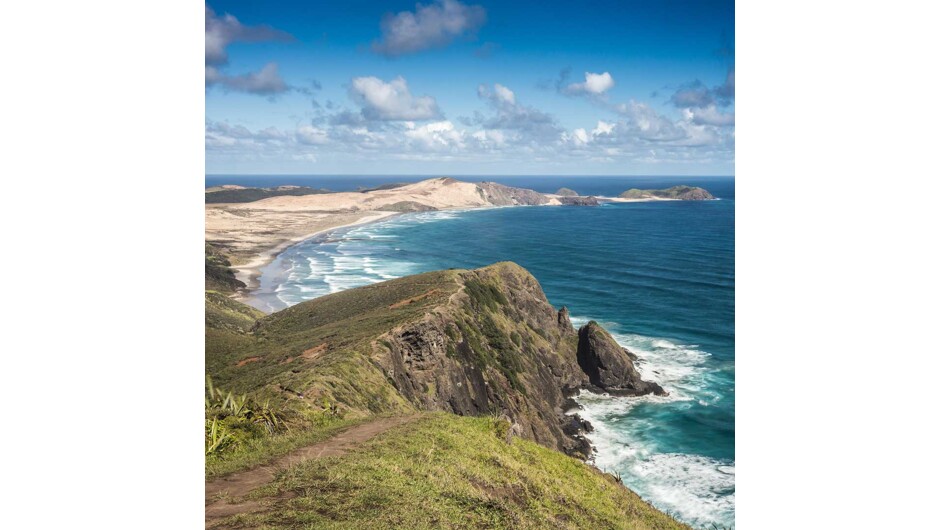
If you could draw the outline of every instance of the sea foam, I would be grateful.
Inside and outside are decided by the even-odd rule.
[[[682,345],[668,339],[615,332],[610,334],[621,345],[638,356],[636,366],[644,379],[657,382],[668,392],[668,396],[617,397],[583,392],[575,399],[584,408],[577,413],[592,424],[594,431],[586,436],[595,448],[593,463],[600,469],[619,475],[625,484],[660,509],[694,525],[701,526],[713,525],[734,526],[734,462],[705,456],[661,451],[649,438],[638,433],[655,428],[654,419],[630,417],[630,412],[636,407],[648,404],[653,406],[686,401],[706,405],[720,399],[720,395],[709,390],[709,374],[705,364],[711,355],[694,345]],[[570,319],[577,328],[590,319],[574,316]],[[606,327],[616,329],[616,323],[606,323]]]

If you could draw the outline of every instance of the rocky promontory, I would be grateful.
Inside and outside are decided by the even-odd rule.
[[[603,392],[621,396],[637,396],[651,393],[662,396],[667,394],[658,383],[643,381],[634,365],[635,355],[619,345],[604,328],[593,320],[578,330],[578,342],[577,359],[581,368],[588,377],[591,386]]]
[[[703,188],[682,185],[660,190],[653,190],[631,189],[619,195],[619,198],[626,199],[659,199],[682,200],[692,201],[707,200],[715,200],[714,196]]]
[[[519,436],[582,458],[589,457],[590,447],[567,410],[569,398],[582,389],[628,396],[665,393],[659,385],[642,380],[629,353],[594,321],[575,331],[566,308],[556,309],[550,304],[535,277],[515,263],[504,262],[474,270],[451,270],[426,273],[353,289],[304,302],[258,320],[249,333],[217,341],[223,347],[215,352],[207,341],[207,366],[214,380],[242,391],[254,391],[299,411],[329,401],[349,415],[368,415],[418,410],[443,411],[469,416],[494,415],[507,418]],[[211,331],[207,328],[207,335],[235,333],[229,329]]]

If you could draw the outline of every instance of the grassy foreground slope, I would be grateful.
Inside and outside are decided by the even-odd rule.
[[[346,456],[309,460],[284,471],[273,484],[257,490],[252,496],[267,506],[263,513],[235,516],[227,522],[230,527],[305,528],[399,528],[420,529],[443,528],[516,528],[662,529],[688,528],[655,509],[609,476],[575,459],[520,438],[506,439],[508,423],[489,417],[461,417],[445,413],[429,413],[414,422],[374,438]]]
[[[563,429],[563,391],[588,383],[577,361],[578,337],[564,309],[557,310],[549,304],[535,278],[516,264],[505,262],[474,270],[434,271],[335,293],[266,316],[218,291],[206,291],[205,335],[207,380],[206,419],[206,474],[211,478],[242,470],[335,435],[344,428],[380,417],[421,414],[417,421],[378,436],[344,456],[312,459],[286,469],[274,483],[252,493],[266,509],[260,513],[244,513],[226,521],[226,527],[275,528],[683,528],[679,523],[651,507],[611,477],[563,453],[580,454]]]

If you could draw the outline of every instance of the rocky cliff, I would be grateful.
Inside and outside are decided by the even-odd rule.
[[[492,182],[481,182],[476,185],[483,199],[489,204],[502,206],[505,205],[538,205],[547,204],[552,201],[543,194],[529,189],[512,187]]]
[[[510,419],[519,435],[584,458],[591,452],[580,431],[588,426],[564,413],[568,398],[581,388],[630,396],[664,392],[660,386],[641,380],[629,352],[617,345],[606,331],[593,321],[576,332],[564,307],[557,311],[549,302],[536,279],[521,266],[506,262],[474,270],[449,270],[416,275],[338,293],[303,303],[259,320],[250,333],[250,344],[233,353],[229,345],[238,342],[230,338],[223,343],[229,349],[206,361],[213,378],[235,388],[266,393],[301,408],[327,401],[340,404],[348,412],[367,414],[408,410],[440,410],[462,415],[501,415]]]
[[[661,199],[684,200],[690,200],[694,201],[701,200],[711,200],[716,199],[708,191],[700,187],[682,186],[675,186],[670,188],[662,190],[651,190],[631,189],[623,193],[618,197],[628,199]]]

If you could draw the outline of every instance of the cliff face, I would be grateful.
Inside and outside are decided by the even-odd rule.
[[[549,203],[550,199],[543,194],[529,189],[512,187],[492,182],[482,182],[476,185],[483,199],[489,204],[498,206],[519,205],[540,205]]]
[[[378,342],[376,359],[401,394],[422,409],[447,411],[462,415],[505,414],[519,425],[522,435],[550,447],[586,456],[589,451],[579,432],[570,428],[571,418],[564,415],[565,400],[579,388],[633,395],[664,392],[659,386],[641,380],[628,353],[594,322],[577,333],[572,326],[566,308],[555,310],[548,301],[535,278],[513,263],[501,263],[485,268],[461,273],[458,280],[463,286],[446,307],[439,308],[419,321],[394,329]],[[604,367],[603,377],[595,377],[580,362],[581,351]]]
[[[642,380],[633,363],[634,358],[633,354],[620,346],[597,322],[591,321],[580,329],[577,354],[577,362],[588,378],[590,385],[614,395],[635,396],[648,394],[665,395],[665,391],[658,384]]]
[[[437,410],[463,415],[501,415],[515,423],[516,434],[571,454],[587,457],[591,449],[580,433],[587,424],[564,414],[567,398],[581,388],[627,395],[662,393],[660,386],[640,380],[629,352],[619,346],[600,326],[592,322],[576,332],[565,308],[552,308],[536,279],[519,265],[505,262],[474,270],[436,271],[353,289],[306,302],[262,318],[246,333],[233,328],[207,346],[207,367],[218,384],[241,391],[254,391],[295,408],[317,408],[322,402],[336,403],[353,415],[416,410]]]

